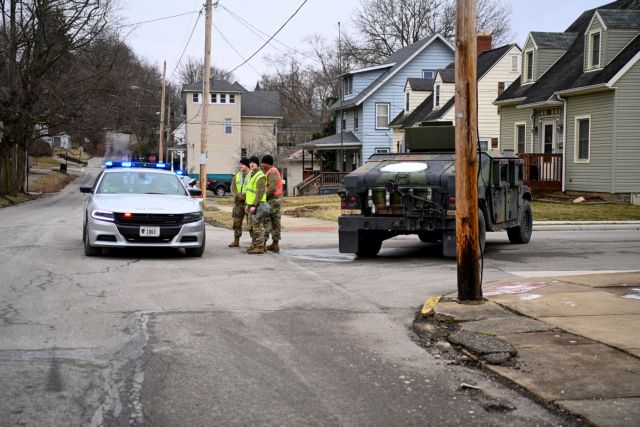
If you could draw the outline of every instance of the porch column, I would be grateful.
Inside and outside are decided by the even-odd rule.
[[[305,164],[305,151],[306,150],[302,149],[302,168],[303,174],[304,176]]]
[[[311,169],[313,172],[314,168],[313,166],[314,160],[314,150],[311,150]]]

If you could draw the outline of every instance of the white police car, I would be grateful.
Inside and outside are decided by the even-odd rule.
[[[123,162],[106,161],[104,169],[99,175],[91,187],[81,187],[80,191],[85,194],[84,205],[83,233],[84,251],[87,256],[99,255],[102,248],[143,247],[161,247],[184,248],[188,256],[201,257],[205,248],[205,224],[203,218],[204,214],[201,202],[191,196],[177,175],[169,170],[171,165],[160,163]]]

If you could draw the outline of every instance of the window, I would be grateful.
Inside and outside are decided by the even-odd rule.
[[[390,109],[390,105],[387,103],[383,103],[379,104],[375,104],[376,116],[376,129],[386,129],[390,120],[389,121]]]
[[[341,115],[341,129],[342,131],[346,130],[346,118],[344,112],[342,112]]]
[[[235,94],[230,94],[228,95],[229,97],[229,103],[235,103]]]
[[[533,51],[529,51],[525,53],[526,73],[526,80],[529,81],[533,79]]]
[[[438,107],[440,104],[440,85],[436,85],[435,88],[434,102],[434,106]]]
[[[518,55],[511,55],[510,58],[510,72],[520,72],[520,56]]]
[[[408,92],[406,92],[405,109],[405,113],[406,115],[409,111],[410,99],[410,93]]]
[[[232,124],[232,119],[228,118],[225,118],[224,120],[225,130],[225,134],[231,134],[233,125]]]
[[[433,70],[429,70],[423,69],[422,72],[422,78],[429,79],[433,79],[435,74],[435,71]]]
[[[199,103],[201,102],[200,98],[200,94],[198,93],[193,93],[192,96],[192,102],[195,103]]]
[[[598,31],[598,33],[594,33],[590,35],[590,59],[589,63],[590,67],[594,68],[598,68],[600,65],[600,59],[601,39],[601,35]]]
[[[246,158],[247,156],[247,149],[245,148],[241,148],[241,156],[242,158]]]
[[[389,148],[375,148],[375,154],[388,154],[389,152]]]
[[[578,116],[575,120],[575,157],[574,161],[577,163],[586,163],[590,161],[590,116]]]
[[[359,128],[359,118],[357,114],[358,113],[355,113],[354,120],[354,130],[356,130],[356,132]]]
[[[225,94],[220,94],[220,103],[226,103],[227,101],[226,97],[228,96]]]
[[[218,95],[219,94],[213,93],[211,95],[211,103],[217,103],[217,99]]]
[[[277,134],[277,123],[274,123],[273,126],[273,136],[276,136]]]
[[[526,141],[526,125],[523,123],[515,123],[515,148],[517,153],[526,153],[526,145],[525,147]]]
[[[351,94],[353,91],[353,77],[354,76],[350,75],[343,78],[343,94],[346,95]]]
[[[511,83],[510,81],[505,81],[503,82],[498,82],[498,95],[501,95],[505,90],[505,89],[509,87]]]

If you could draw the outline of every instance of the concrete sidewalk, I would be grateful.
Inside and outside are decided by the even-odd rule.
[[[479,360],[493,360],[485,357],[495,351],[499,355],[509,351],[517,355],[506,363],[484,363],[486,368],[524,388],[546,402],[556,405],[597,425],[615,426],[640,425],[640,272],[623,272],[619,273],[586,274],[529,278],[494,283],[484,286],[483,292],[487,302],[478,305],[460,304],[451,297],[438,302],[434,307],[435,318],[456,325],[448,339]],[[489,340],[488,346],[477,342]]]

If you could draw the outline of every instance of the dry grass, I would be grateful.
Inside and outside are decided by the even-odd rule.
[[[90,154],[85,151],[83,153],[81,157],[79,148],[72,148],[68,150],[60,149],[62,148],[54,148],[54,155],[62,154],[63,156],[65,153],[65,151],[68,152],[69,157],[72,157],[77,159],[86,161],[92,157]]]
[[[66,174],[56,171],[52,171],[46,175],[44,175],[36,181],[29,184],[29,192],[52,193],[58,192],[78,176],[70,173]]]
[[[51,157],[47,156],[43,156],[35,158],[34,159],[33,166],[44,165],[54,165],[56,166],[60,164],[60,162]]]
[[[539,221],[547,220],[550,221],[598,221],[631,220],[640,220],[640,206],[608,203],[596,204],[575,204],[534,201],[532,204],[533,216],[534,220]]]
[[[214,206],[208,205],[205,209],[205,221],[210,224],[214,226],[231,230],[233,227],[233,220],[230,212],[225,212]],[[246,218],[243,223],[243,230],[247,230]]]
[[[15,196],[10,196],[6,195],[4,196],[0,196],[0,208],[2,208],[16,204],[24,201],[31,200],[35,197],[25,194],[20,193]]]

